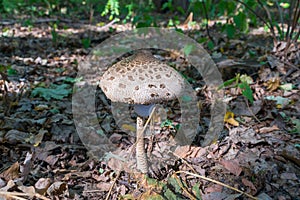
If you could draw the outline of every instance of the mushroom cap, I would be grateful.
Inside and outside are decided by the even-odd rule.
[[[100,87],[109,99],[114,102],[122,102],[132,104],[146,104],[157,103],[162,101],[175,99],[179,96],[184,86],[184,79],[176,70],[155,58],[150,52],[141,51],[120,61],[109,68],[102,76],[100,80]]]

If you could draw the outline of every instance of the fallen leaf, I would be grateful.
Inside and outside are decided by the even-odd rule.
[[[276,126],[278,125],[274,125],[271,127],[263,127],[259,129],[259,133],[263,133],[262,134],[271,132],[279,130],[280,129]]]
[[[42,128],[36,136],[35,134],[34,141],[34,145],[35,147],[39,146],[39,145],[42,141],[45,133],[48,133],[48,131],[43,129]]]
[[[210,186],[205,189],[206,194],[207,193],[218,192],[222,192],[223,186],[216,184],[214,184]]]
[[[16,130],[12,129],[14,130],[9,130],[5,135],[4,139],[9,143],[11,144],[22,143],[26,143],[24,142],[30,138],[30,134],[29,133]]]
[[[111,183],[103,182],[99,182],[101,183],[97,183],[96,187],[101,191],[107,192],[107,190],[108,192],[111,186]]]
[[[32,186],[25,186],[21,185],[23,186],[18,186],[18,189],[22,191],[23,192],[29,196],[27,197],[33,198],[35,195],[35,188]]]
[[[124,124],[120,127],[123,129],[127,131],[130,131],[135,132],[136,130],[137,129],[133,126],[128,124]]]
[[[6,170],[0,174],[0,177],[5,179],[6,180],[13,180],[17,178],[19,178],[19,172],[20,166],[18,162],[16,162],[12,165]]]
[[[0,187],[0,191],[5,191],[5,192],[14,187],[15,185],[14,181],[13,180],[9,180],[6,186],[1,188]]]
[[[239,124],[234,118],[234,113],[229,111],[227,111],[224,118],[224,121],[234,126],[239,126]]]
[[[280,177],[281,179],[294,180],[299,180],[296,174],[295,173],[291,173],[285,172],[281,174]]]
[[[49,178],[41,178],[35,183],[34,187],[35,185],[36,192],[42,195],[44,195],[51,184],[51,179]]]
[[[242,183],[246,186],[250,188],[252,190],[254,194],[257,192],[257,189],[252,182],[244,178],[242,178]]]
[[[190,148],[192,148],[188,145],[184,146],[177,146],[177,147],[174,152],[174,154],[180,157],[181,158],[186,158],[189,154]]]
[[[267,87],[267,90],[271,91],[270,92],[274,91],[279,88],[280,84],[280,78],[278,77],[274,77],[272,78],[265,83],[263,85]]]
[[[221,164],[223,165],[225,169],[226,169],[233,174],[237,176],[239,176],[241,174],[242,170],[242,168],[240,167],[238,162],[234,160],[221,160],[220,163]]]
[[[60,195],[65,193],[66,191],[67,193],[68,187],[67,189],[67,184],[63,182],[56,182],[52,184],[47,190],[47,194],[51,197]]]

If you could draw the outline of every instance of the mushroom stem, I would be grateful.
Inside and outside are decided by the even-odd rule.
[[[136,128],[137,134],[136,149],[137,167],[137,169],[141,171],[143,173],[147,173],[148,171],[148,167],[145,150],[144,147],[144,121],[141,117],[137,116],[137,121]]]
[[[150,122],[155,111],[155,105],[152,110],[148,119],[145,124],[143,118],[139,116],[137,116],[137,124],[136,128],[137,134],[136,149],[137,167],[142,173],[147,173],[148,171],[148,165],[145,151],[144,146],[144,133],[147,126],[149,122]]]

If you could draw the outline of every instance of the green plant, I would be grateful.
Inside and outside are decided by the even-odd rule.
[[[89,48],[91,43],[91,39],[89,38],[83,38],[81,41],[83,46],[85,49]]]
[[[153,26],[157,26],[157,19],[156,15],[153,15],[152,12],[153,12],[155,8],[153,4],[151,2],[149,3],[144,3],[146,2],[142,3],[136,4],[135,11],[134,15],[133,13],[132,24],[136,26],[136,28],[146,27]]]
[[[256,0],[258,1],[248,0],[249,1],[234,0],[244,6],[259,19],[265,24],[266,30],[270,30],[274,42],[274,46],[273,53],[281,59],[284,59],[287,64],[291,67],[298,68],[292,64],[295,59],[295,54],[297,54],[297,47],[295,48],[299,39],[300,33],[299,23],[300,19],[300,0],[284,0],[278,1]],[[262,13],[256,11],[260,9]],[[249,4],[250,1],[253,4]]]
[[[237,74],[235,77],[224,82],[218,89],[221,89],[225,87],[232,86],[230,87],[240,88],[242,91],[242,95],[251,102],[252,104],[254,100],[253,97],[253,93],[250,87],[250,83],[251,85],[253,81],[252,78],[246,75],[243,75]]]
[[[70,85],[66,84],[57,85],[55,84],[51,84],[49,88],[39,87],[34,88],[30,95],[33,97],[41,97],[48,101],[52,99],[60,100],[72,93],[72,89],[70,89]]]
[[[17,73],[18,72],[14,69],[12,69],[11,65],[3,66],[5,65],[0,65],[0,73],[2,76],[2,77],[3,80],[7,81],[9,81],[4,79],[6,78],[3,78],[3,77],[12,76],[16,75]]]
[[[3,12],[11,13],[15,12],[23,3],[23,1],[21,0],[2,0],[0,1],[1,3],[1,7],[0,5],[1,10],[5,11]]]
[[[161,127],[164,127],[178,131],[180,127],[180,124],[175,125],[172,120],[167,119],[161,123]]]
[[[104,15],[108,15],[108,14],[110,15],[109,18],[111,20],[118,17],[120,13],[119,11],[120,7],[119,4],[119,0],[108,0],[104,9],[104,10],[101,15],[104,16]]]
[[[58,37],[59,35],[57,31],[56,32],[57,28],[57,23],[53,23],[51,27],[51,31],[52,41],[52,45],[56,47],[58,42]]]

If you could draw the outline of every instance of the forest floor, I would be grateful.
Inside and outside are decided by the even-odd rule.
[[[210,200],[231,199],[264,199],[295,200],[300,198],[300,80],[299,61],[296,69],[287,66],[274,58],[272,51],[272,38],[265,32],[254,30],[247,34],[230,40],[214,26],[210,28],[215,44],[210,50],[204,41],[203,46],[212,57],[219,68],[224,81],[234,79],[239,80],[238,73],[249,79],[254,101],[252,105],[242,93],[240,88],[233,84],[224,88],[228,116],[232,116],[230,120],[226,119],[222,133],[218,141],[202,148],[200,144],[202,137],[198,135],[192,146],[178,146],[172,153],[178,158],[150,172],[148,177],[132,169],[120,168],[120,161],[115,157],[100,161],[91,155],[81,141],[73,121],[72,104],[73,85],[77,80],[78,64],[85,60],[91,50],[111,36],[131,28],[129,25],[115,24],[99,27],[65,20],[58,23],[55,31],[51,25],[53,21],[44,19],[30,25],[19,23],[1,23],[0,50],[0,181],[0,199],[10,198],[29,199],[206,199]],[[190,79],[199,99],[199,108],[201,112],[201,119],[199,123],[199,132],[206,132],[210,121],[209,108],[211,104],[208,90],[200,77],[194,75],[193,67],[183,58],[176,54],[153,50],[154,55],[186,74]],[[134,147],[135,137],[127,134],[118,127],[111,114],[110,103],[102,92],[98,90],[95,102],[101,132],[120,147],[123,151],[135,159]],[[146,138],[148,155],[154,155],[163,159],[164,155],[157,153],[158,149],[168,145],[171,132],[176,131],[176,124],[180,123],[179,102],[173,101],[164,105],[168,119],[163,126],[154,126],[157,133],[153,138]],[[184,34],[198,41],[206,37],[206,31],[190,27],[184,29]],[[134,132],[134,121],[136,116],[127,117],[131,121],[125,128]]]

